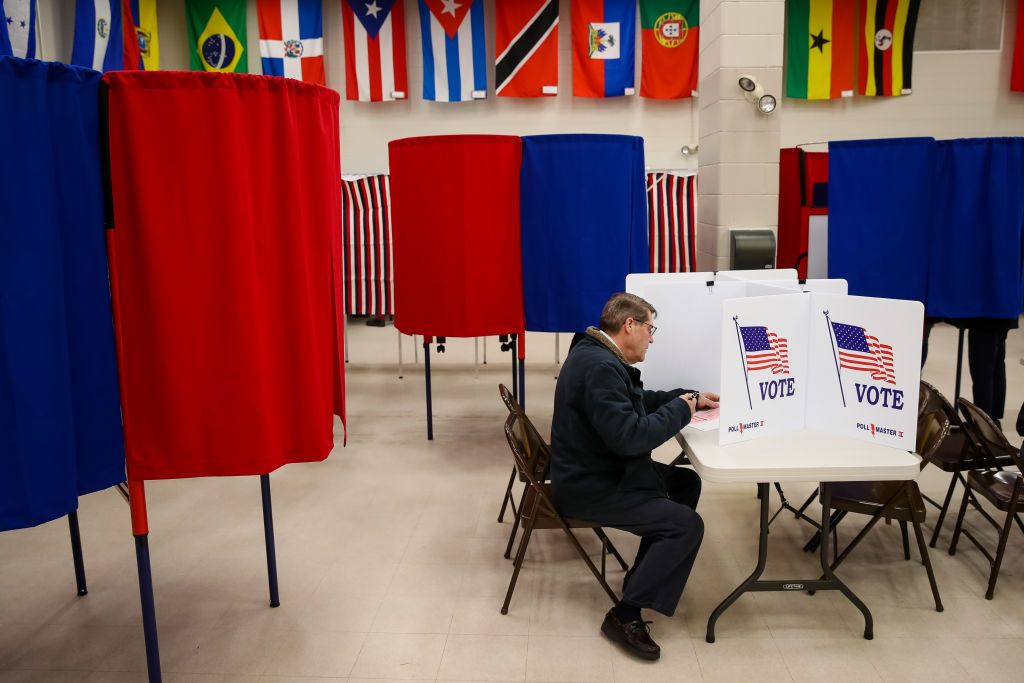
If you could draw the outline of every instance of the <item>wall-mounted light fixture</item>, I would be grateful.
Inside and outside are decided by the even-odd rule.
[[[696,154],[698,152],[699,146],[697,143],[692,145],[686,145],[682,146],[681,151],[682,156],[686,158]]]
[[[773,113],[777,107],[777,100],[775,96],[770,94],[765,93],[764,87],[757,83],[756,79],[752,76],[742,75],[738,80],[738,85],[744,93],[745,98],[754,104],[756,110],[760,113],[765,115],[769,115]]]

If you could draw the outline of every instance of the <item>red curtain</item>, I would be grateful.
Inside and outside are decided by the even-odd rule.
[[[344,416],[341,292],[338,93],[290,79],[228,74],[171,72],[111,72],[104,77],[109,87],[110,162],[115,224],[108,237],[129,479],[264,474],[290,462],[323,460],[333,447],[333,413]]]
[[[780,150],[777,266],[781,268],[797,268],[799,278],[807,278],[808,216],[827,214],[827,207],[814,207],[814,186],[828,181],[828,152],[807,152],[798,148],[785,148]]]
[[[411,138],[390,142],[390,150],[395,288],[395,325],[403,333],[460,337],[521,333],[524,327],[521,266],[519,189],[522,141],[517,137],[469,135]]]

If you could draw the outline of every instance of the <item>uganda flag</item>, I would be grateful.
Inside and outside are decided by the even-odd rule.
[[[246,18],[246,0],[186,0],[186,6],[191,70],[202,70],[216,72],[248,73],[245,49],[247,41]]]
[[[786,97],[803,99],[830,99],[853,96],[854,92],[855,6],[853,0],[788,0],[787,12]]]
[[[914,36],[920,0],[861,0],[858,39],[860,44],[859,84],[858,93],[869,96],[896,96],[910,94]]]
[[[640,0],[640,11],[642,46],[641,81],[641,96],[658,99],[676,99],[690,97],[696,92],[698,77],[699,29],[699,0]]]

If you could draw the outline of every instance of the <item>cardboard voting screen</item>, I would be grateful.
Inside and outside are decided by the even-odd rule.
[[[742,270],[720,271],[716,272],[716,281],[763,281],[767,280],[774,281],[778,280],[783,281],[796,281],[798,277],[796,269],[763,269],[761,270]]]
[[[848,282],[843,279],[809,279],[803,282],[797,281],[752,281],[748,283],[747,296],[761,296],[791,292],[820,292],[846,295],[848,291]]]
[[[724,445],[762,436],[799,430],[804,427],[808,389],[807,364],[808,314],[811,298],[796,292],[778,295],[728,300],[723,304],[720,328],[722,339],[719,443]]]

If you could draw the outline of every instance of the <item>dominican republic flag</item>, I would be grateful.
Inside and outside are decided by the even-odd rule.
[[[77,0],[75,15],[75,31],[71,63],[100,71],[122,70],[124,66],[124,39],[122,31],[122,0]]]
[[[487,63],[483,0],[419,0],[424,75],[423,96],[425,100],[453,102],[487,98]]]
[[[497,0],[495,7],[496,15],[496,92],[497,96],[520,97],[553,96],[557,94],[558,72],[558,31],[559,9],[558,0]]]
[[[650,273],[696,272],[695,223],[695,206],[696,174],[682,175],[669,172],[647,173],[646,181],[648,209],[648,238],[650,249]]]
[[[867,334],[865,328],[837,322],[831,322],[835,336],[840,367],[855,371],[870,373],[871,379],[896,384],[893,359],[893,349],[891,345],[881,343],[877,337]]]
[[[326,84],[324,65],[322,7],[320,0],[258,0],[260,47],[263,75],[282,76],[322,85]]]
[[[364,176],[342,176],[343,273],[345,289],[345,314],[350,315],[366,315],[381,316],[394,314],[390,176],[386,174]]]
[[[593,97],[598,98],[631,95],[635,93],[635,56],[636,0],[571,0],[571,18],[573,53],[573,95],[579,97]]]
[[[350,100],[369,101],[406,100],[408,90],[405,42],[404,2],[395,0],[341,0],[344,34],[346,70],[346,98]]]
[[[788,343],[786,338],[779,336],[764,326],[741,326],[740,331],[745,353],[745,365],[747,372],[770,370],[772,374],[789,374],[788,355]]]
[[[37,8],[35,0],[1,0],[0,6],[0,56],[12,56],[31,59],[36,57],[36,47],[35,28]]]

